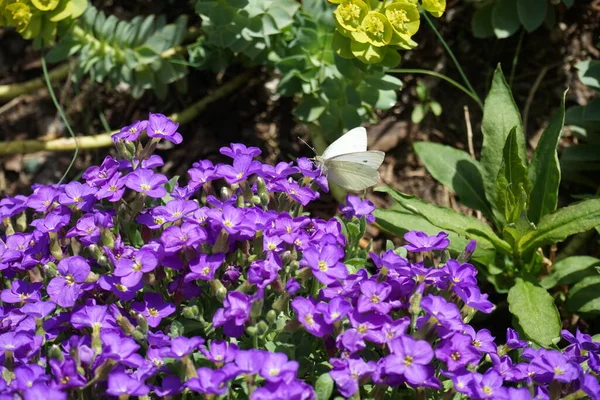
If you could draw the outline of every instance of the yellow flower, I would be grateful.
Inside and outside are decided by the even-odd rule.
[[[385,8],[385,14],[395,32],[401,35],[404,35],[409,37],[413,35],[418,31],[420,24],[420,15],[418,9],[415,4],[406,2],[397,2],[391,4]]]
[[[337,7],[334,13],[336,20],[341,27],[351,32],[357,31],[368,12],[368,6],[361,0],[346,0]]]
[[[31,0],[31,2],[35,8],[36,8],[41,11],[49,11],[53,10],[59,5],[60,1],[61,0]]]
[[[361,24],[361,31],[366,37],[366,41],[377,47],[381,47],[386,45],[391,41],[393,29],[385,15],[381,14],[382,13],[372,11],[366,15]],[[363,42],[360,39],[359,42]]]
[[[18,32],[23,32],[27,27],[31,19],[32,15],[29,8],[26,4],[20,3],[14,3],[7,6],[5,15],[7,19],[8,24],[15,27]]]
[[[439,18],[444,12],[446,8],[446,0],[422,0],[422,4],[423,8],[434,16]]]

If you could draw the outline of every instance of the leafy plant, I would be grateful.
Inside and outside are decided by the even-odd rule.
[[[57,32],[58,24],[62,22],[69,22],[77,18],[83,14],[88,5],[88,0],[2,0],[0,3],[0,26],[9,26],[15,28],[21,35],[24,39],[32,39],[39,38],[43,43],[48,44],[53,43]]]
[[[509,292],[508,300],[519,327],[533,340],[544,346],[550,345],[553,337],[558,337],[560,322],[552,297],[538,282],[542,274],[543,248],[564,240],[574,234],[592,229],[600,224],[600,199],[590,199],[557,209],[559,184],[561,173],[556,149],[565,118],[564,101],[545,130],[530,161],[526,156],[525,139],[520,115],[501,70],[497,68],[490,92],[486,100],[482,125],[483,145],[480,161],[473,160],[466,152],[447,146],[431,143],[417,143],[414,148],[427,169],[436,179],[456,193],[464,204],[481,212],[490,224],[474,217],[461,214],[451,209],[429,204],[419,199],[388,188],[377,189],[389,193],[397,203],[392,210],[376,210],[377,222],[385,229],[398,234],[405,232],[408,224],[416,223],[431,234],[444,229],[464,238],[477,240],[478,248],[474,255],[474,260],[499,292]],[[529,316],[542,314],[547,317],[543,326],[536,326]],[[570,309],[577,312],[589,312],[589,309]],[[450,249],[455,253],[462,250],[456,247]]]
[[[561,5],[561,3],[567,7],[571,7],[575,0],[558,0],[554,1],[544,0],[492,0],[490,1],[481,1],[476,11],[473,16],[471,23],[472,31],[475,37],[484,38],[495,36],[500,39],[509,37],[515,33],[523,26],[527,32],[531,32],[537,29],[544,23],[551,26],[555,24],[556,14],[555,8]]]
[[[75,54],[78,54],[76,72],[80,77],[86,73],[97,82],[109,81],[114,85],[121,83],[129,85],[133,97],[140,97],[146,89],[153,89],[160,98],[166,97],[168,84],[184,78],[187,72],[180,46],[187,32],[187,16],[181,15],[174,24],[167,24],[164,16],[135,17],[130,21],[119,20],[114,16],[108,16],[91,5],[79,21],[71,26],[61,35],[62,39],[47,55],[48,61],[57,62]]]
[[[417,97],[419,102],[415,106],[412,112],[411,117],[412,122],[416,124],[420,123],[426,116],[430,111],[436,116],[442,115],[442,108],[440,103],[432,99],[430,95],[429,90],[421,81],[418,81],[416,88]]]

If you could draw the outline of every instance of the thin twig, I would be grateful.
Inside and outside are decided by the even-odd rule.
[[[514,57],[513,58],[511,70],[509,78],[509,87],[512,88],[516,70],[516,67],[518,63],[519,56],[525,32],[525,29],[521,29],[521,30]]]
[[[549,68],[548,66],[544,66],[541,70],[536,79],[528,95],[524,109],[523,116],[523,125],[524,133],[527,134],[528,120],[530,108],[535,95],[543,79]]]
[[[178,113],[171,114],[169,118],[176,122],[183,124],[192,120],[210,104],[230,94],[243,85],[252,86],[259,81],[251,78],[253,71],[248,71],[239,75],[222,86],[217,88],[211,93],[185,109]],[[76,147],[76,141],[72,138],[62,138],[48,141],[34,140],[12,141],[0,142],[0,155],[8,155],[15,154],[32,153],[40,151],[73,151]],[[111,137],[116,131],[114,132],[108,132],[92,136],[81,136],[77,137],[80,149],[92,149],[112,146],[113,143]]]
[[[23,94],[30,93],[34,91],[45,87],[46,85],[44,76],[41,76],[32,80],[20,83],[5,85],[0,85],[0,99],[5,100],[15,98]],[[55,81],[61,80],[67,76],[69,72],[69,63],[65,63],[53,69],[49,72],[50,80],[54,82]]]
[[[464,114],[467,132],[467,140],[468,144],[469,152],[473,160],[477,159],[476,158],[474,150],[473,139],[473,133],[470,118],[469,108],[466,104],[464,107]]]

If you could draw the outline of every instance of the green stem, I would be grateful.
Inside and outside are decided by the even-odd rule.
[[[473,88],[469,80],[463,70],[460,64],[452,51],[433,23],[433,22],[426,13],[422,13],[423,16],[440,41],[454,63],[458,70],[463,80],[469,89],[473,96],[470,97],[476,98],[476,101],[483,110],[483,103]]]
[[[29,81],[6,85],[0,85],[0,100],[7,100],[15,98],[21,95],[33,92],[44,87],[46,83],[44,77],[39,77]],[[61,80],[67,76],[69,72],[69,67],[68,63],[57,66],[49,72],[50,81],[57,81]]]
[[[512,88],[513,83],[520,52],[522,45],[523,40],[525,31],[524,29],[521,29],[521,31],[513,59],[509,79],[509,87]]]
[[[408,73],[430,75],[442,79],[446,81],[472,98],[476,103],[482,107],[481,101],[477,95],[456,81],[443,74],[434,71],[422,69],[392,69],[388,72],[403,73]]]

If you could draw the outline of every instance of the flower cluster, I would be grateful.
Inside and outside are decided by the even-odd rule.
[[[466,261],[476,248],[473,242],[456,259],[449,259],[447,234],[429,236],[421,232],[408,232],[406,247],[371,255],[359,244],[374,209],[373,203],[350,195],[341,210],[344,218],[318,219],[304,213],[303,207],[319,197],[319,190],[327,190],[327,180],[308,158],[272,166],[256,161],[261,149],[236,143],[220,149],[228,163],[196,162],[181,183],[158,172],[164,161],[152,152],[160,140],[182,143],[177,125],[161,114],[150,114],[148,121],[136,121],[113,136],[120,158],[106,157],[102,164],[85,170],[82,182],[33,187],[33,194],[0,199],[3,235],[0,239],[0,399],[130,398],[162,398],[186,394],[243,399],[310,399],[334,389],[344,397],[363,395],[380,400],[398,390],[427,390],[436,396],[461,393],[473,398],[548,398],[552,394],[584,393],[599,399],[600,346],[587,335],[563,333],[570,345],[563,351],[532,348],[510,329],[505,345],[497,346],[490,332],[473,328],[469,322],[477,310],[487,314],[495,308],[477,286],[476,269]]]
[[[4,0],[0,2],[0,26],[9,26],[13,27],[26,39],[32,39],[41,35],[46,42],[53,42],[57,29],[57,23],[64,20],[77,18],[82,15],[87,7],[87,0]]]
[[[346,58],[351,58],[355,57],[365,63],[380,63],[387,57],[391,57],[390,53],[394,53],[398,50],[410,50],[418,45],[411,38],[418,31],[420,24],[420,18],[419,7],[438,17],[442,15],[445,10],[445,0],[424,0],[420,6],[416,0],[395,0],[382,2],[366,0],[328,0],[338,5],[334,13],[336,24],[337,34],[334,46],[339,55]]]

